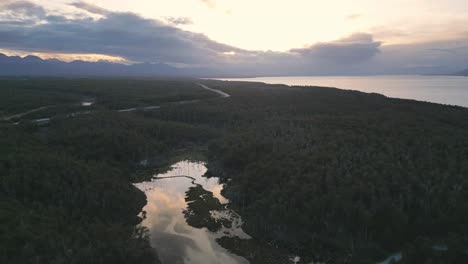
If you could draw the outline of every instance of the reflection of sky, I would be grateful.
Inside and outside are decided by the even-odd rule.
[[[142,223],[142,225],[149,228],[152,246],[156,248],[162,262],[171,264],[176,263],[211,264],[224,263],[228,264],[245,263],[245,260],[229,253],[215,242],[216,234],[210,232],[205,229],[197,229],[188,225],[182,212],[188,207],[185,201],[185,193],[192,184],[192,180],[188,178],[173,178],[171,179],[163,179],[134,184],[146,193],[148,203],[143,209],[146,213],[146,218]],[[217,178],[204,178],[202,176],[207,170],[204,164],[184,161],[174,165],[171,171],[156,176],[160,177],[179,176],[183,175],[192,177],[196,179],[196,183],[201,184],[205,190],[211,191],[220,201],[226,203],[227,201],[220,193],[222,187]]]

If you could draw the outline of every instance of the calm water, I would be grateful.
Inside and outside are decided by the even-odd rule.
[[[186,195],[189,188],[199,185],[205,190],[211,192],[221,204],[226,205],[229,201],[220,194],[223,187],[215,177],[209,178],[202,177],[207,170],[204,164],[186,161],[175,163],[169,172],[157,175],[150,181],[135,184],[136,187],[145,192],[148,202],[143,209],[146,213],[146,217],[141,224],[149,229],[151,245],[157,249],[160,260],[164,264],[192,263],[197,264],[228,264],[249,263],[243,258],[235,255],[218,245],[215,240],[223,236],[235,236],[245,239],[251,239],[241,228],[242,220],[236,213],[226,207],[222,210],[211,212],[213,218],[221,219],[228,219],[230,223],[229,227],[224,227],[217,232],[211,232],[204,228],[195,228],[187,224],[185,211],[188,206]],[[163,177],[188,176],[192,178],[185,177],[165,178]]]
[[[370,92],[383,94],[389,97],[408,99],[468,107],[468,77],[446,76],[298,76],[296,77],[270,77],[248,78],[224,79],[222,80],[252,81],[263,82],[273,84],[300,85],[320,86],[333,87],[344,89],[358,90],[364,92]]]

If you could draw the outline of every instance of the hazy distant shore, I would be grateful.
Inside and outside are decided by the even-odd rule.
[[[468,107],[468,78],[461,76],[444,76],[440,75],[436,76],[410,75],[379,75],[377,76],[295,76],[273,77],[235,78],[220,78],[217,80],[261,82],[271,84],[282,84],[294,86],[312,86],[333,87],[341,89],[354,90],[370,93],[377,93],[394,98],[409,99],[428,102],[459,106]]]

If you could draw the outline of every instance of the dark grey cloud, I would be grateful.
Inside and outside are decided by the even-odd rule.
[[[4,3],[0,5],[2,9],[2,11],[6,11],[14,13],[17,15],[29,17],[37,17],[41,18],[45,16],[47,12],[46,11],[43,7],[27,1],[5,1]]]
[[[18,24],[16,25],[27,24],[33,24],[38,22],[45,18],[48,12],[42,7],[33,3],[26,1],[19,1],[5,0],[2,2],[0,2],[0,22],[5,23]]]
[[[468,67],[468,62],[466,58],[468,58],[468,36],[455,40],[448,40],[416,43],[412,44],[390,45],[383,46],[381,54],[372,61],[368,66],[370,71],[379,71],[379,73],[414,74],[452,73]]]
[[[73,6],[93,13],[103,15],[103,17],[96,19],[90,17],[79,19],[68,19],[64,17],[56,16],[45,17],[48,22],[27,27],[14,24],[5,25],[0,28],[0,47],[2,48],[41,52],[80,53],[95,53],[122,57],[132,61],[164,62],[169,63],[198,64],[216,61],[221,53],[239,49],[210,40],[204,35],[185,31],[169,25],[159,20],[147,19],[132,13],[120,13],[110,12],[82,2],[74,2]]]
[[[309,47],[300,49],[294,49],[290,52],[298,53],[311,58],[332,63],[357,63],[369,60],[370,59],[380,52],[381,42],[374,41],[372,35],[364,33],[357,33],[345,38],[332,42],[322,43],[318,43]]]

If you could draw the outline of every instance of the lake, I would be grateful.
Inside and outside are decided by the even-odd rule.
[[[334,87],[344,89],[356,90],[369,93],[379,93],[389,97],[407,99],[411,99],[436,103],[468,107],[468,77],[450,76],[416,76],[411,75],[407,76],[300,76],[278,77],[241,78],[227,79],[220,80],[249,81],[261,82],[273,84],[300,85]]]
[[[237,236],[248,239],[249,237],[242,231],[240,219],[226,230],[212,232],[205,228],[192,227],[187,220],[187,213],[188,205],[192,200],[187,193],[192,187],[198,187],[211,193],[224,206],[229,201],[220,194],[223,185],[219,183],[217,178],[208,178],[202,177],[207,170],[203,163],[186,161],[182,161],[172,165],[170,171],[155,176],[152,180],[135,184],[136,187],[145,192],[148,202],[143,209],[145,217],[141,224],[148,228],[149,232],[151,245],[158,250],[158,254],[162,263],[204,263],[208,264],[221,263],[231,264],[248,263],[244,258],[230,253],[216,243],[216,238],[226,235]],[[223,206],[217,214],[229,215],[230,211]]]

